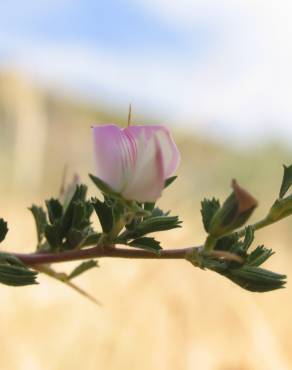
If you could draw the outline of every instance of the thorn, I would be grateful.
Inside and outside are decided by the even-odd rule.
[[[132,111],[131,102],[129,105],[128,118],[128,122],[127,126],[128,128],[131,124],[131,115]]]
[[[93,296],[88,293],[84,290],[73,283],[68,279],[68,275],[64,273],[59,273],[54,270],[48,265],[36,265],[35,267],[34,265],[34,270],[38,271],[47,275],[65,284],[71,288],[73,289],[84,297],[88,299],[93,303],[100,307],[102,306],[102,303],[99,301]]]

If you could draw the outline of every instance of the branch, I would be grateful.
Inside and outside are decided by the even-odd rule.
[[[10,253],[22,261],[25,265],[30,266],[64,262],[94,258],[101,258],[108,257],[142,259],[185,259],[188,254],[195,250],[200,253],[202,251],[202,247],[189,247],[178,249],[169,249],[160,251],[160,254],[156,254],[145,250],[140,250],[132,248],[117,248],[113,246],[105,247],[95,247],[79,250],[68,251],[57,253],[31,253],[27,254],[19,253]],[[232,253],[224,251],[213,251],[209,254],[215,258],[237,261],[241,263],[243,262],[242,258]]]

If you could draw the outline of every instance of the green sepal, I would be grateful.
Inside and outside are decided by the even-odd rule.
[[[164,188],[166,188],[172,184],[177,178],[177,176],[172,176],[166,179],[164,184]]]
[[[237,180],[233,180],[232,185],[233,191],[220,208],[214,214],[208,228],[208,232],[214,239],[219,238],[226,235],[244,225],[251,215],[258,204],[255,198],[252,196],[235,181]]]
[[[6,221],[4,221],[1,217],[0,222],[0,243],[4,240],[8,232],[8,226]]]
[[[95,176],[91,174],[89,174],[90,179],[91,179],[97,188],[104,194],[112,198],[121,199],[122,199],[122,196],[118,193],[112,189],[102,180]]]
[[[281,186],[279,196],[281,198],[283,198],[291,186],[292,184],[292,165],[288,166],[285,166],[284,164],[284,172]]]

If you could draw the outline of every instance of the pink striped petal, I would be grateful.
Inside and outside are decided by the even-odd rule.
[[[140,202],[155,201],[160,197],[164,186],[164,181],[174,172],[178,165],[179,161],[179,153],[177,148],[167,129],[162,126],[131,126],[124,129],[123,130],[112,124],[94,127],[94,144],[97,176],[105,182],[114,190],[122,194],[126,200],[135,200]]]
[[[164,166],[164,173],[165,179],[169,177],[174,173],[178,166],[180,161],[180,154],[176,145],[167,128],[163,126],[159,125],[140,126],[138,125],[136,126],[131,126],[126,128],[125,131],[129,132],[135,137],[139,136],[141,132],[144,132],[145,137],[149,139],[151,136],[155,135],[158,140],[161,149],[163,162]]]
[[[108,184],[111,188],[117,192],[121,192],[123,188],[127,185],[128,178],[132,175],[135,161],[135,144],[133,141],[129,141],[127,137],[120,128],[112,124],[93,127],[94,143],[94,149],[96,168],[96,175],[102,180]]]
[[[137,150],[137,159],[134,173],[122,193],[125,198],[135,200],[141,202],[152,202],[157,200],[161,195],[164,185],[165,178],[164,175],[164,166],[161,148],[156,137],[154,136],[146,138],[142,131],[139,136],[136,136]]]

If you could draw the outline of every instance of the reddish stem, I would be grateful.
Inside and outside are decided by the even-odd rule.
[[[71,261],[93,258],[109,257],[124,258],[147,259],[185,259],[187,254],[191,252],[194,248],[199,249],[202,247],[190,247],[178,249],[172,249],[162,250],[159,255],[149,251],[131,248],[116,248],[111,246],[106,248],[96,247],[89,248],[80,250],[66,251],[58,253],[31,253],[27,254],[19,253],[13,253],[13,255],[20,259],[25,265],[30,266]],[[221,258],[229,260],[233,260],[239,262],[243,262],[241,257],[231,253],[222,251],[213,251],[209,253],[216,258]]]

